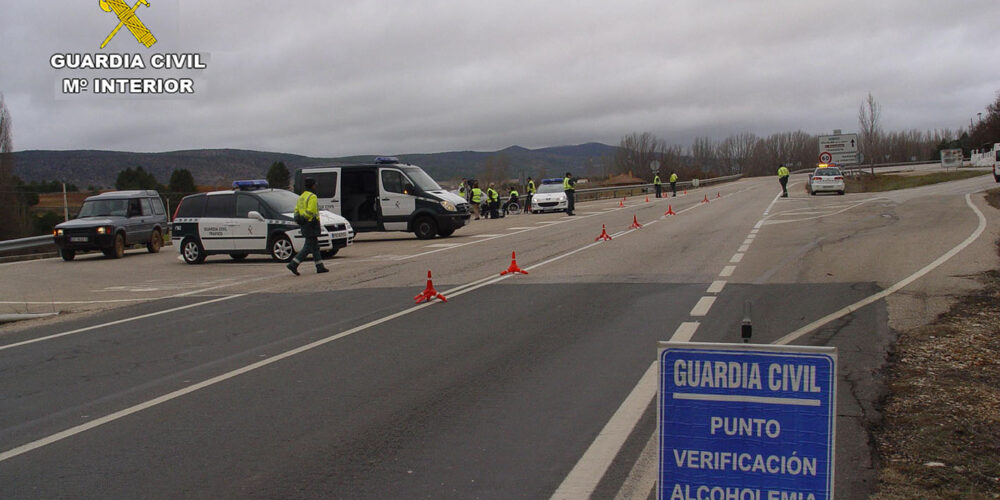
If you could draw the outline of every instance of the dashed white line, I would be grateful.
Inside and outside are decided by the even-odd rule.
[[[744,254],[745,253],[738,253],[734,254],[730,261],[730,263],[738,263],[742,261]]]
[[[716,296],[702,296],[691,311],[690,314],[692,316],[706,316],[712,306],[716,300]]]
[[[739,247],[738,252],[743,253],[747,252],[749,248],[749,246],[748,244],[744,244]]]
[[[722,270],[719,275],[721,277],[727,277],[732,276],[732,275],[735,270],[736,266],[725,266]]]
[[[720,293],[728,281],[722,280],[715,280],[708,288],[706,293]]]
[[[670,339],[671,342],[686,342],[690,341],[700,324],[699,322],[683,322],[678,327]]]

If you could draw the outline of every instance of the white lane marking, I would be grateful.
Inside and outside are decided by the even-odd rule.
[[[759,231],[759,228],[755,228],[751,230],[750,234],[755,236]],[[750,237],[749,235],[748,238]]]
[[[749,244],[744,244],[739,247],[738,252],[743,253],[747,252],[749,248]]]
[[[716,280],[711,284],[706,293],[714,293],[716,294],[721,292],[724,287],[728,282],[724,280]]]
[[[534,229],[531,227],[521,227],[517,226],[519,227],[511,227],[507,229],[509,230],[523,230]]]
[[[165,314],[200,306],[240,297],[247,295],[245,294],[237,294],[218,298],[165,310],[132,317],[69,331],[14,343],[5,345],[0,345],[0,351],[25,345],[53,339],[97,329]]]
[[[767,216],[775,203],[776,203],[781,196],[782,193],[779,190],[779,192],[765,210],[763,214],[765,216]],[[755,226],[755,229],[759,228],[761,224],[761,222],[757,222],[759,223]]]
[[[430,248],[448,248],[462,245],[462,243],[437,243],[435,244],[425,245],[425,247]]]
[[[691,311],[690,314],[692,316],[706,316],[712,306],[716,300],[717,297],[713,296],[702,296]]]
[[[738,253],[734,254],[730,261],[730,263],[737,263],[741,262],[745,254],[743,253]]]
[[[638,383],[617,410],[551,497],[553,499],[568,499],[573,500],[587,498],[591,495],[641,416],[656,394],[657,376],[657,363],[653,362],[643,375]]]
[[[971,194],[965,194],[966,204],[974,211],[978,218],[979,222],[976,230],[962,242],[921,269],[883,291],[856,302],[806,325],[778,339],[774,344],[781,345],[788,344],[822,326],[892,294],[912,283],[949,260],[961,251],[973,243],[984,232],[987,222],[985,216],[971,201]]]
[[[649,498],[656,484],[658,465],[658,430],[654,430],[651,437],[647,442],[637,460],[616,496],[614,500],[628,500]]]
[[[700,322],[683,322],[678,327],[670,339],[671,342],[689,342],[700,325]]]
[[[564,221],[539,221],[534,224],[542,225],[546,225],[557,224],[562,222]]]
[[[6,305],[11,304],[38,305],[56,305],[79,304],[93,304],[114,303],[131,302],[155,300],[157,298],[145,297],[140,298],[126,299],[91,300],[89,301],[0,301],[0,304]]]
[[[722,270],[719,275],[721,277],[727,277],[732,276],[732,275],[735,270],[736,266],[725,266]]]
[[[497,234],[492,234],[484,233],[482,234],[478,234],[470,235],[470,237],[477,238],[493,238],[503,236],[505,235]]]
[[[756,233],[752,233],[748,235],[746,241],[751,242],[756,238],[757,234]]]

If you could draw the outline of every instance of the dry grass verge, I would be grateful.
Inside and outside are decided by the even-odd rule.
[[[986,287],[963,298],[932,324],[901,334],[897,343],[888,377],[890,395],[885,402],[883,426],[874,432],[880,462],[878,499],[949,498],[1000,498],[1000,306],[1000,271],[990,271],[980,276]],[[1000,208],[1000,190],[995,190],[986,197],[992,206]]]
[[[944,182],[959,180],[990,174],[989,171],[980,170],[966,171],[935,172],[923,175],[896,175],[892,174],[864,175],[857,177],[845,177],[846,191],[850,193],[867,192],[879,192],[911,188]]]

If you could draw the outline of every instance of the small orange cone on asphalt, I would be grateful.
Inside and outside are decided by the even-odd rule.
[[[686,190],[682,193],[685,195],[686,195],[688,194],[687,190]]]
[[[529,274],[528,272],[518,267],[516,260],[516,256],[515,252],[512,252],[512,261],[510,267],[506,270],[501,272],[500,275],[502,276],[506,274],[512,273]]]
[[[434,298],[439,298],[443,302],[447,302],[446,297],[435,290],[432,282],[431,271],[428,269],[426,287],[424,291],[414,297],[415,303],[419,304],[424,301],[429,301]]]
[[[624,208],[624,197],[619,203],[619,208]]]
[[[606,228],[604,224],[602,224],[602,233],[596,239],[595,237],[595,241],[604,240],[604,241],[608,241],[612,240],[611,236],[606,232]]]
[[[702,202],[703,203],[709,203],[709,201],[707,197],[707,194],[706,194]]]
[[[721,193],[719,192],[717,192],[717,198],[721,198]]]
[[[648,203],[649,201],[648,194],[645,198],[645,202]]]
[[[637,220],[636,216],[634,214],[633,218],[633,222],[630,226],[631,229],[637,229],[642,227],[642,226]]]
[[[668,205],[668,212],[667,210],[664,214],[664,216],[668,216],[675,215],[677,214],[672,210],[672,205]]]

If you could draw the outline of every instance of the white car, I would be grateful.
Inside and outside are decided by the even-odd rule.
[[[839,168],[834,167],[821,164],[812,174],[807,181],[807,190],[811,195],[815,195],[819,192],[827,191],[830,192],[835,192],[841,195],[845,194],[845,183],[843,174]]]
[[[536,213],[552,211],[567,211],[568,203],[562,184],[552,183],[548,183],[540,186],[532,197],[530,209],[532,213]]]

